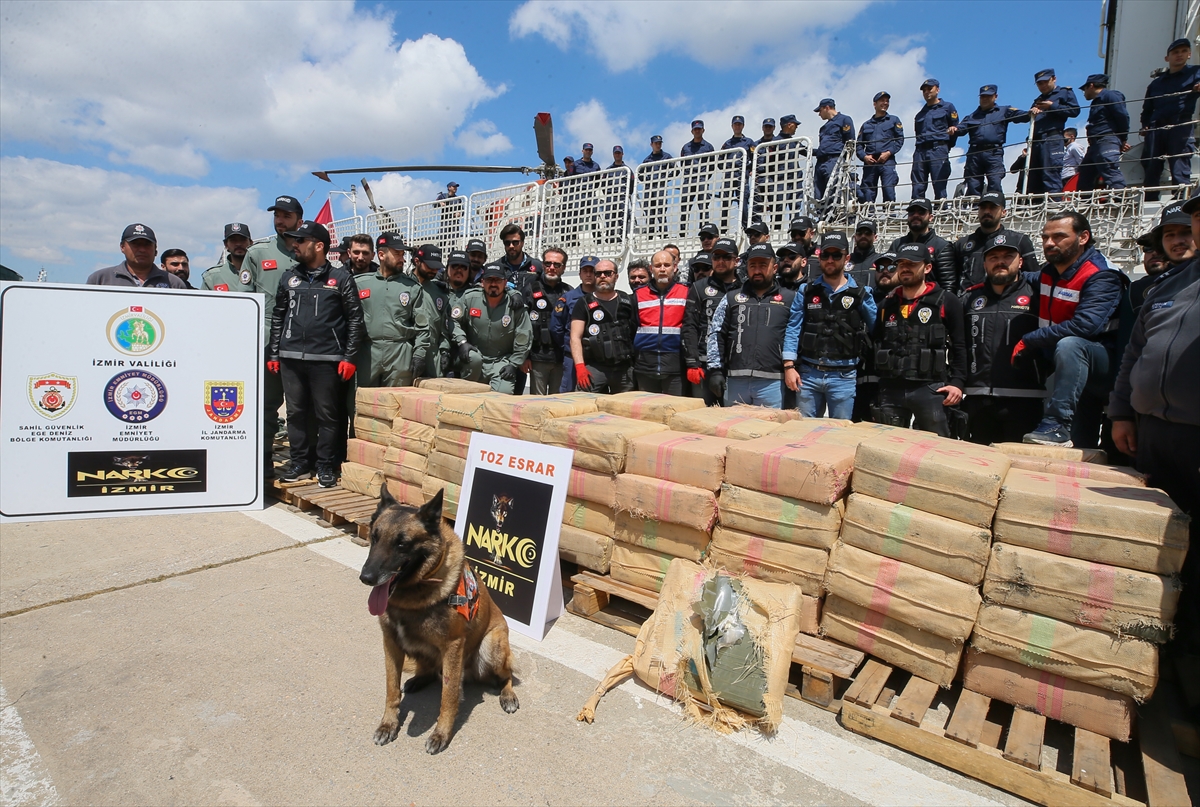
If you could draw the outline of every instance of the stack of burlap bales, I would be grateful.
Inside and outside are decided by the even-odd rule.
[[[947,688],[956,676],[965,641],[969,637],[981,604],[979,589],[990,547],[990,528],[1010,459],[995,449],[905,430],[869,430],[877,433],[858,444],[854,459],[853,494],[848,502],[840,538],[832,550],[824,586],[828,594],[821,621],[822,633]]]
[[[673,431],[701,434],[742,440],[755,439],[772,433],[783,423],[798,419],[798,412],[794,410],[779,410],[756,406],[737,405],[732,407],[713,407],[696,409],[675,414],[668,423]]]
[[[454,382],[473,385],[468,392],[443,392],[439,400],[434,440],[422,477],[422,496],[426,501],[440,490],[444,490],[443,514],[448,519],[456,518],[472,433],[483,431],[484,405],[488,399],[512,400],[513,396],[489,390],[486,386],[453,379],[436,379],[440,382]]]
[[[973,690],[1122,741],[1130,737],[1134,704],[1149,697],[1157,684],[1158,656],[1156,644],[1169,638],[1179,594],[1178,577],[1188,546],[1188,518],[1162,491],[1137,484],[1138,475],[1127,475],[1135,484],[1076,478],[1014,468],[1008,472],[993,527],[995,541],[982,588],[985,602],[979,613],[965,669],[965,685]]]
[[[706,409],[702,399],[685,398],[679,396],[635,391],[597,397],[596,403],[600,411],[637,420],[656,421],[668,426],[677,414]]]
[[[573,466],[568,491],[569,497],[606,508],[617,508],[617,475],[624,472],[631,442],[638,437],[668,430],[661,422],[642,421],[601,412],[593,412],[548,420],[542,427],[541,443],[574,449]],[[614,578],[641,588],[658,591],[670,558],[647,548],[619,542],[613,546],[611,538],[593,530],[582,531],[572,525],[560,537],[560,556],[599,571],[608,563],[610,573]]]
[[[412,388],[361,388],[356,391],[354,416],[355,438],[347,440],[345,461],[342,466],[340,484],[343,489],[377,498],[384,483],[385,459],[392,423],[399,413],[399,396]]]
[[[383,471],[389,491],[400,503],[416,507],[426,501],[422,489],[428,456],[433,449],[441,393],[428,391],[418,388],[406,388],[406,392],[397,396],[398,404],[398,415],[392,422]]]

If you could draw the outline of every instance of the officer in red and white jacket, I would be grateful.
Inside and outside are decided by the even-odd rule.
[[[681,333],[687,300],[687,287],[674,280],[675,259],[671,252],[663,250],[654,254],[651,263],[651,282],[637,289],[634,294],[634,303],[637,309],[637,328],[634,338],[635,359],[633,367],[637,388],[642,391],[682,396],[683,392],[683,366]]]
[[[1046,262],[1039,273],[1025,275],[1039,286],[1038,328],[1024,336],[1015,346],[1011,361],[1016,362],[1026,355],[1052,363],[1055,391],[1046,399],[1042,422],[1022,439],[1026,442],[1050,445],[1092,447],[1098,445],[1103,401],[1111,390],[1117,367],[1119,313],[1130,279],[1095,249],[1089,221],[1079,212],[1067,211],[1050,216],[1043,228],[1042,239]]]

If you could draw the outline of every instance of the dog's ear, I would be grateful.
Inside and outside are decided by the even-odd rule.
[[[398,504],[397,500],[392,496],[387,485],[385,483],[381,488],[380,499],[373,518],[377,518],[388,508]]]
[[[417,511],[417,516],[429,532],[435,534],[440,532],[442,516],[444,493],[443,487]]]

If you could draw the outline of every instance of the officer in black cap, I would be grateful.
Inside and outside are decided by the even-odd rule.
[[[962,307],[958,297],[928,279],[932,266],[932,255],[922,243],[909,242],[896,249],[898,286],[885,297],[875,332],[875,367],[880,379],[879,403],[872,411],[875,422],[907,428],[915,418],[916,428],[947,437],[952,436],[948,409],[961,401],[967,373],[966,348]]]
[[[907,210],[909,232],[893,240],[889,249],[899,255],[899,248],[905,243],[917,243],[927,248],[933,263],[933,279],[945,289],[953,294],[958,293],[959,283],[951,245],[938,235],[932,225],[932,203],[923,198],[912,199]]]
[[[354,275],[364,316],[366,338],[357,360],[357,386],[362,387],[391,387],[410,386],[423,375],[428,364],[431,334],[423,292],[415,280],[403,272],[405,247],[401,234],[393,231],[381,234],[375,240],[379,261],[375,272]]]
[[[852,118],[837,111],[834,99],[825,97],[814,110],[825,122],[820,128],[816,153],[816,165],[814,169],[814,183],[815,197],[820,200],[823,196],[832,172],[847,142],[854,140],[854,130]]]
[[[700,280],[706,278],[711,275],[712,267],[711,254],[707,252],[699,252],[688,261],[688,282],[693,285]]]
[[[1079,167],[1078,191],[1090,191],[1098,187],[1097,179],[1102,178],[1106,187],[1112,189],[1126,188],[1126,182],[1120,167],[1121,154],[1129,150],[1128,137],[1130,120],[1123,93],[1108,88],[1109,80],[1107,74],[1091,74],[1081,89],[1086,99],[1091,101],[1086,130],[1088,142],[1088,148]]]
[[[575,173],[576,175],[601,171],[599,164],[593,159],[594,146],[590,143],[584,143],[582,146],[582,155],[580,159],[575,162]]]
[[[451,339],[455,347],[458,367],[466,379],[486,383],[496,392],[514,394],[517,377],[526,370],[532,339],[532,327],[525,308],[513,310],[509,304],[504,270],[499,266],[492,264],[485,267],[479,287],[469,289],[451,313],[453,332]]]
[[[773,142],[776,138],[775,130],[776,128],[776,122],[774,118],[765,118],[762,122],[761,128],[762,132],[762,137],[757,141],[755,141],[755,147],[767,143]]]
[[[780,285],[784,288],[798,290],[803,280],[802,271],[805,267],[805,260],[800,249],[796,244],[789,242],[781,246],[776,251],[776,257],[778,266],[777,277]]]
[[[932,182],[936,199],[946,199],[946,187],[950,174],[949,152],[954,146],[957,139],[959,118],[955,105],[940,99],[940,82],[934,78],[928,78],[921,85],[921,91],[926,103],[915,117],[914,133],[915,137],[915,149],[911,175],[912,187],[912,199],[924,198],[928,182]]]
[[[424,293],[423,303],[425,320],[430,325],[430,346],[425,371],[419,375],[429,378],[444,377],[448,374],[451,364],[451,343],[452,323],[450,318],[451,306],[449,291],[445,283],[437,278],[444,269],[442,248],[434,244],[424,244],[412,252],[414,276]]]
[[[978,196],[982,193],[984,178],[989,192],[1002,192],[1001,184],[1005,174],[1004,151],[1009,123],[1029,120],[1029,111],[1010,106],[1002,107],[996,104],[998,89],[994,83],[979,87],[979,107],[960,121],[959,128],[969,137],[969,144],[964,172],[967,196]]]
[[[647,232],[652,235],[665,234],[663,213],[666,203],[666,185],[670,177],[670,171],[660,167],[652,171],[644,172],[644,190]],[[653,163],[671,159],[672,155],[662,149],[662,135],[655,135],[651,137],[651,152],[642,160],[642,164]]]
[[[904,132],[902,123],[898,117],[888,114],[891,96],[886,92],[877,92],[873,100],[875,115],[860,126],[856,154],[863,163],[863,173],[858,194],[859,202],[874,202],[878,200],[879,186],[882,182],[884,202],[895,202],[895,190],[898,180],[895,157],[904,145]]]
[[[1151,237],[1151,232],[1147,232],[1135,240],[1142,251],[1142,267],[1146,274],[1131,283],[1129,289],[1130,305],[1135,315],[1144,301],[1146,295],[1157,277],[1167,270],[1170,266],[1161,250],[1162,246]]]
[[[246,253],[252,242],[249,227],[239,221],[225,225],[223,243],[225,251],[222,262],[205,271],[201,277],[202,289],[225,292],[238,289],[239,277]]]
[[[1055,71],[1050,68],[1035,73],[1035,81],[1040,93],[1031,106],[1033,133],[1028,165],[1027,192],[1037,194],[1062,192],[1062,178],[1061,174],[1065,153],[1065,143],[1063,135],[1068,119],[1080,115],[1080,106],[1071,87],[1058,87]]]
[[[873,349],[868,349],[861,364],[857,378],[857,388],[852,419],[856,422],[873,421],[872,411],[877,405],[879,386],[879,377],[874,365],[875,356]],[[878,311],[882,309],[883,302],[887,295],[900,284],[896,276],[896,256],[894,252],[887,251],[876,255],[871,272],[874,284],[870,291]]]
[[[1132,283],[1129,290],[1130,302],[1135,314],[1151,291],[1159,284],[1186,268],[1194,259],[1197,251],[1193,236],[1192,217],[1184,211],[1185,201],[1176,201],[1164,206],[1158,225],[1138,241],[1148,257],[1144,264],[1148,275]],[[1156,266],[1153,256],[1161,256]]]
[[[780,118],[780,132],[771,145],[764,150],[764,155],[773,153],[773,164],[768,167],[780,182],[767,188],[774,212],[773,219],[775,229],[780,227],[788,210],[794,210],[798,205],[797,201],[802,189],[803,163],[796,158],[808,155],[807,147],[802,145],[790,148],[788,142],[794,140],[799,121],[795,115],[789,114]]]
[[[736,203],[740,215],[744,213],[748,194],[750,166],[749,158],[755,144],[753,140],[744,134],[744,116],[734,115],[731,122],[732,136],[723,143],[721,150],[741,149],[743,153],[738,155],[731,161],[733,170],[727,172],[722,188],[721,221],[720,231],[728,231],[731,211]],[[738,171],[743,171],[743,175],[739,181]]]
[[[564,343],[552,327],[552,316],[558,304],[573,287],[561,280],[568,258],[566,251],[555,246],[543,250],[542,261],[543,271],[530,285],[527,301],[528,318],[532,329],[532,344],[530,356],[530,381],[533,395],[557,394],[561,387],[563,375]]]
[[[102,285],[153,288],[187,289],[186,283],[177,276],[168,272],[156,263],[157,244],[154,232],[148,226],[138,223],[127,226],[122,233],[120,249],[125,258],[122,263],[93,272],[85,282],[89,285]]]
[[[475,238],[468,240],[465,251],[469,259],[471,272],[470,283],[477,283],[484,267],[487,262],[487,249],[485,244],[481,239]]]
[[[633,177],[632,173],[623,175],[611,176],[605,180],[606,197],[605,212],[607,243],[614,244],[619,243],[624,235],[626,218],[626,207]],[[625,168],[632,172],[635,168],[625,163],[623,145],[613,145],[613,161],[606,170]]]
[[[681,332],[686,378],[691,387],[692,397],[698,398],[703,397],[707,405],[721,405],[720,397],[714,396],[705,383],[707,363],[707,339],[712,316],[717,306],[729,291],[737,290],[741,284],[736,271],[738,252],[736,242],[729,238],[719,238],[714,244],[710,254],[712,266],[710,275],[695,281],[689,289]]]
[[[744,232],[749,246],[761,244],[770,244],[771,237],[768,225],[760,219],[755,219],[745,227]],[[744,282],[746,278],[746,257],[748,253],[748,249],[740,256],[737,268],[738,277]]]
[[[868,219],[858,222],[853,237],[853,248],[849,257],[849,268],[847,273],[859,285],[867,288],[874,289],[876,285],[875,281],[874,262],[878,254],[875,249],[875,244],[877,236],[877,223]]]
[[[465,251],[451,251],[445,260],[444,281],[446,285],[449,297],[449,303],[452,307],[458,304],[467,290],[478,286],[478,282],[472,281],[471,258]]]
[[[699,204],[702,209],[707,206],[708,194],[703,190],[711,175],[711,161],[706,165],[695,164],[686,166],[683,170],[683,182],[680,212],[680,227],[679,234],[681,238],[686,236],[686,224],[688,215],[693,205]],[[680,157],[693,157],[714,152],[714,147],[703,136],[705,129],[703,120],[692,120],[691,127],[692,139],[683,145],[680,152]]]
[[[1003,221],[1006,211],[1006,201],[1002,192],[988,191],[980,197],[978,207],[978,226],[975,231],[960,238],[951,247],[959,290],[985,282],[983,251],[990,238],[1001,233],[1006,235],[1006,244],[1018,250],[1027,271],[1034,271],[1039,263],[1032,240],[1027,235],[1005,227]]]
[[[1164,159],[1169,166],[1169,183],[1173,185],[1188,185],[1191,181],[1191,160],[1196,151],[1194,127],[1196,105],[1200,95],[1200,65],[1188,63],[1191,57],[1191,41],[1181,37],[1170,44],[1165,57],[1168,67],[1149,84],[1144,95],[1140,121],[1144,144],[1141,164],[1144,172],[1144,184],[1147,188],[1158,186],[1162,179]],[[1146,201],[1158,201],[1158,191],[1146,191]]]
[[[438,206],[442,208],[442,224],[439,234],[439,240],[444,244],[451,244],[457,241],[462,229],[461,225],[465,210],[465,199],[457,195],[459,184],[453,181],[449,181],[445,192],[439,193],[436,199]]]
[[[594,291],[584,292],[577,301],[571,315],[570,346],[577,388],[581,390],[609,394],[632,391],[634,387],[632,368],[634,353],[633,339],[638,325],[637,313],[629,294],[616,290],[617,268],[613,261],[604,258],[595,264],[596,287]]]
[[[720,236],[721,232],[716,225],[710,222],[707,222],[701,225],[698,235],[701,251],[707,252],[711,250],[716,241]]]
[[[1028,359],[1011,362],[1012,353],[1020,339],[1038,327],[1038,293],[1023,272],[1033,270],[1025,264],[1020,245],[1011,232],[1002,228],[986,238],[985,245],[980,251],[986,279],[965,289],[963,298],[966,320],[965,330],[968,340],[968,370],[963,407],[968,416],[968,440],[987,446],[995,442],[1020,442],[1024,434],[1033,429],[1040,420],[1045,389],[1037,364]]]

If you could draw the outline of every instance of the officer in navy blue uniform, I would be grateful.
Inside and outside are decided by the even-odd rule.
[[[712,168],[711,159],[703,161],[709,165],[691,165],[683,169],[683,183],[680,214],[680,238],[686,236],[686,223],[688,214],[692,206],[698,202],[703,208],[708,200],[708,194],[702,190],[711,175]],[[691,122],[692,139],[682,146],[680,152],[680,157],[691,157],[714,152],[714,147],[703,136],[705,129],[704,122],[698,119]]]
[[[958,113],[954,105],[939,98],[940,83],[937,79],[929,78],[924,81],[920,88],[926,103],[915,117],[914,131],[916,144],[911,175],[912,187],[912,199],[924,198],[928,182],[932,181],[935,199],[946,199],[946,189],[951,170],[949,152],[957,140]]]
[[[823,196],[832,172],[843,150],[845,143],[854,139],[853,121],[850,117],[837,111],[834,99],[825,97],[814,111],[826,122],[820,127],[816,158],[816,165],[814,171],[815,195],[819,200]]]
[[[775,132],[776,126],[776,122],[774,118],[765,118],[762,123],[762,136],[758,141],[754,141],[756,146],[774,141],[776,136]]]
[[[623,232],[625,219],[626,201],[630,191],[629,184],[633,177],[626,177],[624,182],[620,181],[609,180],[610,185],[607,189],[608,200],[606,205],[605,214],[608,243],[618,243]],[[629,168],[632,172],[633,168],[624,162],[624,155],[623,146],[618,144],[613,147],[613,161],[606,170],[621,168]]]
[[[1029,156],[1029,168],[1027,178],[1027,192],[1039,194],[1048,193],[1060,193],[1062,189],[1062,169],[1066,148],[1063,133],[1068,119],[1080,115],[1080,106],[1071,87],[1058,88],[1055,70],[1045,69],[1035,74],[1035,80],[1040,94],[1034,101],[1030,112],[1033,118],[1032,152]]]
[[[856,153],[863,166],[862,178],[858,191],[858,201],[863,202],[876,202],[878,197],[878,186],[882,180],[884,202],[895,202],[895,190],[898,180],[895,157],[903,146],[904,134],[902,123],[898,117],[888,114],[890,95],[886,92],[877,92],[873,99],[875,114],[860,126]]]
[[[765,163],[763,146],[772,142],[776,139],[775,130],[777,121],[773,118],[765,118],[762,123],[762,137],[753,144],[757,151],[756,162],[760,170]],[[754,200],[752,218],[760,218],[762,213],[765,200],[766,188],[763,178],[758,176],[754,189]]]
[[[769,188],[769,192],[775,194],[774,205],[774,222],[776,227],[781,226],[787,208],[796,208],[799,195],[802,189],[801,181],[803,177],[802,164],[795,159],[796,155],[807,155],[807,148],[801,147],[794,150],[786,157],[775,156],[774,173],[784,181]],[[787,114],[779,119],[780,131],[773,142],[777,144],[794,138],[798,127],[798,119],[794,114]]]
[[[730,212],[735,200],[739,209],[739,214],[744,212],[746,203],[749,178],[749,156],[755,144],[753,140],[743,134],[744,126],[744,116],[737,115],[732,117],[731,126],[734,135],[724,142],[721,149],[725,150],[739,148],[745,152],[745,156],[739,155],[733,162],[735,169],[746,165],[745,176],[739,184],[733,172],[728,172],[722,189],[721,224],[721,231],[728,230]]]
[[[648,232],[652,234],[658,232],[663,222],[662,211],[665,206],[666,184],[669,177],[666,169],[660,168],[646,174],[645,187],[645,195],[646,221]],[[651,153],[642,160],[642,164],[657,162],[672,159],[672,155],[662,149],[662,135],[653,135],[651,139]]]
[[[1148,187],[1156,186],[1161,182],[1164,158],[1170,167],[1170,185],[1189,185],[1191,159],[1196,150],[1194,135],[1194,120],[1197,101],[1200,96],[1200,65],[1188,64],[1191,54],[1191,42],[1183,37],[1172,42],[1167,51],[1168,70],[1157,76],[1147,87],[1141,113],[1141,134],[1144,140],[1142,163],[1145,178],[1143,184]],[[1158,200],[1158,192],[1146,192],[1147,201]]]
[[[964,172],[967,196],[980,196],[983,190],[983,181],[986,176],[988,192],[1002,192],[1001,184],[1005,174],[1004,149],[1009,124],[1030,118],[1028,111],[1009,106],[996,106],[997,85],[989,84],[981,87],[979,91],[980,106],[960,122],[960,130],[965,131],[969,139],[969,144]]]
[[[575,175],[601,171],[600,165],[592,159],[593,155],[593,144],[589,143],[584,143],[582,147],[582,157],[575,162]]]
[[[1130,120],[1123,93],[1108,88],[1109,79],[1106,74],[1092,74],[1081,88],[1087,100],[1091,101],[1087,125],[1088,149],[1079,168],[1078,191],[1088,191],[1097,188],[1097,179],[1102,177],[1106,187],[1114,189],[1126,188],[1126,182],[1120,168],[1120,155],[1130,148],[1127,142]]]

